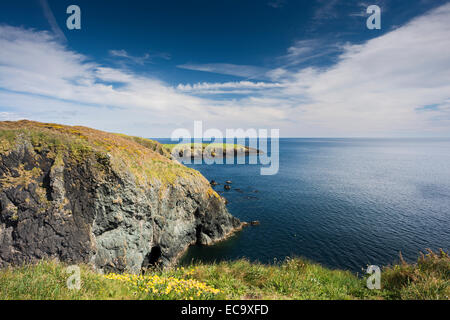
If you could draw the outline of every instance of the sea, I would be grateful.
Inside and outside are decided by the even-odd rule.
[[[185,264],[195,261],[209,262],[244,258],[263,263],[278,263],[289,257],[302,257],[330,268],[348,270],[362,274],[368,265],[388,266],[398,262],[400,253],[407,262],[415,262],[420,253],[430,249],[436,251],[441,248],[448,252],[450,241],[450,139],[321,139],[285,138],[279,140],[279,150],[270,155],[279,157],[279,169],[276,175],[261,175],[262,164],[250,164],[248,155],[244,164],[186,164],[200,172],[209,180],[214,180],[219,184],[213,188],[227,199],[229,212],[243,221],[259,221],[259,225],[247,227],[227,240],[211,246],[193,245],[179,262]],[[232,181],[230,190],[223,189],[227,180]],[[164,143],[170,143],[170,139],[154,139]]]

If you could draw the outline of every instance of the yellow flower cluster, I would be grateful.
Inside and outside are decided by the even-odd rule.
[[[156,275],[143,275],[121,274],[116,274],[112,273],[103,276],[106,278],[112,280],[116,280],[126,282],[135,288],[137,292],[146,294],[154,298],[165,299],[191,299],[206,299],[211,298],[222,292],[199,281],[191,279],[178,279],[171,276],[167,277]]]

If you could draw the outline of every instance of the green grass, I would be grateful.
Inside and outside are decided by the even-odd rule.
[[[381,277],[382,281],[382,290],[370,290],[366,288],[366,279],[347,271],[332,270],[299,258],[288,259],[282,263],[267,265],[242,260],[209,264],[198,264],[161,271],[148,271],[145,276],[115,275],[104,276],[94,272],[87,266],[81,266],[81,290],[71,290],[67,288],[66,282],[69,275],[65,271],[66,265],[53,261],[43,261],[38,264],[0,270],[0,299],[157,299],[324,299],[449,299],[450,260],[447,254],[442,251],[438,254],[431,252],[420,257],[416,264],[408,264],[401,260],[399,264],[383,268]]]
[[[417,264],[412,265],[404,262],[401,256],[399,264],[386,268],[383,273],[384,285],[388,298],[397,299],[443,299],[448,300],[450,296],[450,259],[447,253],[442,250],[437,254],[429,250],[426,255],[421,254],[418,260]]]
[[[66,274],[66,265],[52,261],[43,261],[35,265],[26,265],[16,268],[7,268],[0,271],[0,300],[7,300],[14,299],[27,300],[31,299],[36,300],[57,300],[102,299],[100,300],[117,298],[124,299],[135,299],[135,295],[131,289],[118,282],[108,280],[96,273],[86,266],[80,266],[82,283],[80,290],[68,290],[66,282],[70,274]]]

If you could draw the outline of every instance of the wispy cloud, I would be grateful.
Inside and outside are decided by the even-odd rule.
[[[312,39],[308,39],[304,40],[299,40],[295,42],[292,46],[287,49],[287,54],[278,59],[284,64],[283,68],[289,67],[307,62],[310,62],[315,59],[333,54],[336,54],[343,51],[343,47],[341,44],[322,40]]]
[[[239,65],[223,63],[212,63],[208,64],[187,64],[179,65],[176,67],[189,70],[207,72],[235,76],[250,79],[264,79],[267,77],[265,75],[269,70],[265,68],[255,66],[243,65]]]
[[[126,50],[120,49],[122,50],[110,50],[109,53],[112,57],[122,58],[123,59],[128,60],[136,64],[142,65],[148,62],[150,62],[155,58],[161,58],[166,60],[170,60],[170,55],[161,53],[157,53],[153,54],[146,53],[142,56],[136,56],[130,55]]]
[[[286,4],[287,0],[272,0],[268,2],[267,5],[274,8],[280,8],[284,6]]]
[[[383,14],[387,12],[388,10],[388,6],[386,1],[384,0],[378,0],[375,2],[361,2],[357,3],[358,11],[353,11],[348,15],[351,17],[368,17],[369,15],[366,10],[371,5],[375,4],[379,6],[380,7]]]
[[[339,2],[339,0],[317,0],[317,9],[316,9],[314,14],[313,19],[318,20],[324,20],[337,17],[337,12],[335,9]]]
[[[0,121],[14,121],[24,119],[20,115],[16,113],[6,112],[0,112]]]
[[[314,7],[315,9],[312,16],[312,20],[309,26],[310,31],[315,31],[320,27],[325,26],[331,22],[329,21],[341,21],[345,24],[344,19],[348,19],[348,17],[359,18],[369,16],[366,12],[367,7],[374,4],[379,6],[384,14],[388,9],[388,1],[384,0],[369,1],[347,0],[349,1],[331,0],[315,0]]]
[[[68,40],[59,26],[53,13],[49,5],[47,0],[39,0],[41,6],[43,10],[45,18],[46,18],[53,32],[58,40],[65,42]]]
[[[116,57],[128,59],[137,64],[143,65],[150,57],[150,55],[149,54],[145,54],[145,55],[141,57],[129,55],[126,50],[110,50],[109,53],[111,56]]]

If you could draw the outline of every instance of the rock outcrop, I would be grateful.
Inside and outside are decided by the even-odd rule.
[[[248,155],[252,155],[263,154],[263,151],[243,145],[238,144],[202,143],[181,143],[176,145],[170,144],[164,145],[167,151],[171,153],[174,158],[180,161],[187,161],[197,159],[229,158],[230,157],[240,157]]]
[[[242,223],[227,211],[224,200],[211,187],[208,181],[198,172],[179,164],[155,141],[107,133],[83,127],[72,127],[26,121],[0,123],[0,267],[53,258],[70,263],[89,263],[101,272],[138,272],[142,269],[155,264],[170,266],[193,243],[211,244],[222,239],[242,227]]]

